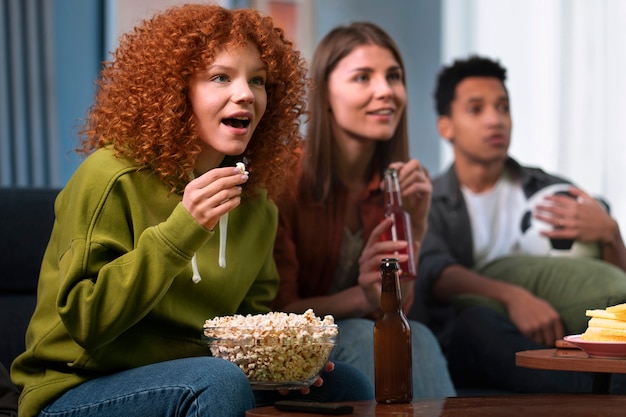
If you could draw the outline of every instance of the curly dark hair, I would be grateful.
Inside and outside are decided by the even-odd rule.
[[[198,4],[173,7],[153,17],[123,36],[111,60],[104,63],[94,103],[90,109],[84,127],[80,130],[81,144],[77,151],[85,156],[100,147],[112,145],[117,155],[128,157],[143,166],[148,166],[174,191],[181,191],[188,181],[200,148],[191,105],[188,95],[190,80],[196,74],[203,71],[223,48],[243,46],[249,41],[258,47],[262,61],[267,65],[267,108],[255,131],[247,148],[242,155],[226,158],[222,165],[230,164],[245,157],[251,174],[245,193],[253,194],[256,187],[266,188],[271,198],[279,194],[285,177],[296,169],[299,155],[294,151],[301,145],[300,120],[306,109],[306,65],[302,56],[285,37],[284,31],[274,25],[271,18],[251,9],[228,10],[219,6]]]
[[[452,65],[444,67],[439,72],[434,93],[435,105],[435,110],[439,116],[450,116],[451,108],[451,104],[454,99],[457,85],[466,78],[471,77],[492,77],[500,80],[506,92],[506,69],[497,61],[492,60],[488,58],[473,55],[465,59],[458,59],[454,61]]]

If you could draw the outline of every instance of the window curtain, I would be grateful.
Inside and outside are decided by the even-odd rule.
[[[0,186],[41,187],[48,186],[55,181],[53,173],[58,172],[56,158],[56,147],[58,143],[56,136],[56,119],[52,45],[52,2],[47,0],[0,0]]]
[[[557,173],[570,179],[590,194],[606,198],[610,202],[612,214],[621,225],[626,224],[626,194],[623,180],[626,176],[626,135],[623,128],[626,109],[626,3],[622,0],[578,0],[556,1],[534,0],[443,0],[442,49],[443,64],[450,64],[453,59],[475,53],[497,59],[507,68],[513,127],[510,155],[525,165],[539,166],[550,172]],[[440,166],[442,170],[452,161],[449,145],[442,141]]]

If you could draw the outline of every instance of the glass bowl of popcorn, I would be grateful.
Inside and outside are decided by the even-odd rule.
[[[203,336],[209,346],[212,356],[222,358],[237,364],[247,376],[253,389],[298,389],[310,386],[323,370],[338,339],[338,329],[332,316],[327,316],[320,320],[311,309],[302,314],[276,312],[246,316],[240,315],[218,317],[205,322]]]

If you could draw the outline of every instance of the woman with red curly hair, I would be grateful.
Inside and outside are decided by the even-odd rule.
[[[243,371],[226,360],[211,357],[201,335],[204,321],[217,316],[267,312],[277,290],[278,274],[272,254],[278,211],[272,202],[298,161],[296,150],[301,143],[299,119],[305,108],[305,69],[302,57],[269,18],[250,10],[231,10],[209,5],[189,5],[166,10],[124,36],[112,60],[104,65],[95,100],[82,133],[80,152],[88,155],[55,201],[56,220],[41,268],[37,305],[28,329],[26,350],[12,365],[12,378],[21,390],[19,416],[241,416],[258,401],[277,399],[277,392],[253,392]],[[371,385],[360,372],[339,363],[330,365],[310,390],[311,399],[326,401],[372,398]]]

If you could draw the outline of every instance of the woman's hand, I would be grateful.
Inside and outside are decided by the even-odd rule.
[[[382,280],[380,270],[380,264],[383,258],[393,257],[397,258],[401,262],[408,260],[408,255],[395,253],[396,251],[406,248],[407,241],[382,241],[382,237],[383,233],[391,228],[393,221],[389,218],[385,218],[374,228],[363,250],[359,259],[359,272],[358,283],[361,287],[364,293],[369,306],[369,313],[376,311],[380,306],[381,288]]]
[[[399,162],[393,162],[388,167],[398,169],[398,175],[404,208],[411,218],[413,239],[417,241],[421,241],[426,233],[428,220],[427,218],[431,203],[432,185],[428,172],[416,159],[412,159],[405,163]]]
[[[221,216],[237,207],[240,203],[240,197],[242,190],[240,185],[245,183],[248,179],[248,175],[242,174],[238,167],[225,167],[223,168],[215,168],[196,178],[189,182],[185,188],[182,200],[182,204],[195,220],[209,230],[213,229]]]

